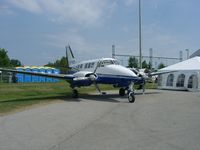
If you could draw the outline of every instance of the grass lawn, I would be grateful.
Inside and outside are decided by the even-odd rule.
[[[32,106],[36,104],[44,104],[58,100],[63,99],[71,98],[71,88],[70,88],[68,83],[66,82],[61,82],[57,83],[19,83],[15,84],[11,83],[12,84],[4,83],[0,83],[0,115],[1,115],[23,109]],[[79,90],[79,94],[86,93],[97,90],[93,87],[95,86],[92,86],[88,87],[80,88]],[[110,85],[101,85],[100,88],[104,90],[106,90],[115,89]],[[146,87],[149,88],[156,88],[156,85],[151,84],[147,84]]]
[[[61,82],[57,83],[19,83],[15,84],[11,83],[12,84],[4,83],[0,83],[0,115],[14,111],[26,108],[36,104],[43,104],[51,102],[60,99],[64,99],[71,98],[71,88],[70,88],[68,83],[66,82]],[[79,88],[79,93],[87,93],[95,90],[94,86],[90,86],[90,87]],[[102,89],[107,90],[111,88],[114,89],[110,86],[105,85],[107,86],[101,86]]]

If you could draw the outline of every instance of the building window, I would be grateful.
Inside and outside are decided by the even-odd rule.
[[[185,75],[184,74],[180,74],[178,77],[176,85],[176,87],[184,87]]]
[[[189,77],[188,84],[188,88],[198,88],[198,80],[196,75],[192,75]]]
[[[169,76],[168,74],[166,86],[173,86],[174,76],[175,75],[171,74]]]

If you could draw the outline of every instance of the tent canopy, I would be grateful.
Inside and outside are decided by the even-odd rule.
[[[171,71],[176,70],[178,71],[185,70],[183,71],[188,70],[200,70],[200,57],[197,56],[192,58],[178,63],[164,68],[162,69],[159,70],[161,71]]]

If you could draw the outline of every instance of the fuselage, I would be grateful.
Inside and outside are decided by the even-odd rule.
[[[93,60],[85,61],[75,64],[71,67],[76,68],[77,71],[74,74],[75,77],[80,78],[89,74],[94,73],[96,77],[96,83],[105,84],[111,84],[117,87],[127,87],[131,82],[138,83],[142,82],[141,80],[134,72],[127,68],[119,64],[116,59],[110,58],[100,58],[102,59],[97,59]],[[75,81],[74,85],[75,84],[79,84],[77,85],[82,86],[92,84],[92,81],[88,82],[84,81],[84,83],[82,83],[79,81]]]

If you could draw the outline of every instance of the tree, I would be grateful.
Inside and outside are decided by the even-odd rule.
[[[150,61],[149,61],[148,65],[148,69],[151,70],[152,69],[152,65]]]
[[[138,68],[138,59],[134,57],[129,57],[128,63],[128,67],[133,68]]]
[[[19,60],[15,59],[11,59],[10,62],[11,66],[13,67],[17,67],[22,66],[21,62]]]
[[[9,67],[10,65],[10,60],[7,54],[7,51],[5,49],[1,48],[0,49],[0,67]]]
[[[57,60],[53,63],[50,62],[44,66],[53,67],[60,69],[60,70],[62,74],[66,73],[68,69],[68,65],[66,57],[62,57],[62,58]]]
[[[158,69],[161,69],[165,67],[166,66],[162,63],[161,63],[158,65]]]
[[[145,59],[142,63],[142,68],[148,68],[148,65]]]

